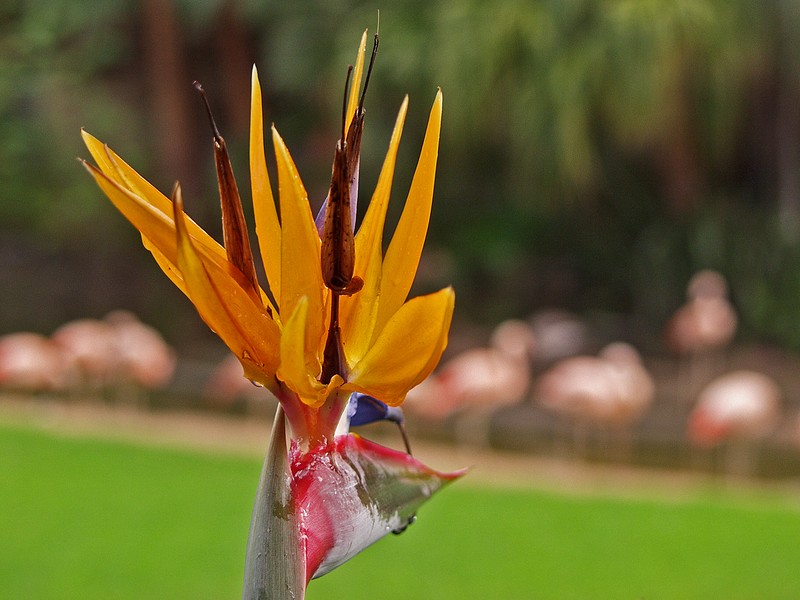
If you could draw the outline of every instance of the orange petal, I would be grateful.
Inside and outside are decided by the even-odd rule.
[[[203,261],[195,249],[187,231],[178,187],[176,188],[175,209],[176,234],[178,250],[177,263],[184,280],[189,297],[208,326],[221,338],[243,363],[251,377],[254,363],[259,366],[260,376],[256,378],[260,383],[269,384],[278,366],[280,332],[274,321],[252,301],[251,297],[235,282],[229,278],[212,279]]]
[[[407,96],[401,105],[377,185],[365,216],[356,236],[356,255],[355,274],[364,281],[364,287],[359,293],[341,298],[341,317],[344,347],[350,364],[358,362],[364,355],[371,340],[377,314],[381,284],[382,248],[383,232],[396,163],[396,158],[408,105]]]
[[[325,320],[323,286],[321,270],[321,244],[304,187],[286,146],[274,127],[273,136],[278,172],[282,235],[281,240],[281,286],[279,302],[281,312],[284,316],[293,314],[300,299],[306,296],[308,304],[307,332],[309,343],[306,347],[306,364],[319,363],[320,348],[325,330]]]
[[[153,256],[164,271],[185,294],[185,288],[177,283],[172,271],[180,271],[177,267],[177,250],[175,238],[175,228],[173,217],[164,213],[140,196],[129,190],[89,163],[83,161],[84,166],[94,178],[96,182],[115,206],[142,234],[145,247],[150,251],[157,250],[159,254]],[[244,278],[240,271],[229,264],[222,248],[211,239],[217,250],[201,243],[192,235],[189,226],[189,219],[185,218],[187,229],[197,250],[216,275],[230,278],[246,289]],[[173,204],[169,201],[170,211]],[[269,310],[275,312],[271,306]]]
[[[362,35],[357,53],[354,71],[349,91],[346,113],[345,114],[345,124],[344,131],[349,132],[350,124],[355,114],[359,98],[364,65],[367,35],[367,30],[365,30]]]
[[[440,90],[437,94],[431,112],[420,156],[404,209],[383,262],[383,274],[381,282],[380,303],[374,336],[379,333],[390,318],[404,303],[408,295],[418,267],[429,223],[433,194],[442,112],[442,95]]]
[[[140,197],[164,214],[171,222],[173,212],[171,200],[164,195],[145,179],[106,145],[83,129],[82,134],[84,142],[103,173],[117,184]],[[187,228],[196,246],[202,247],[204,253],[214,253],[227,262],[225,249],[192,220],[187,217]]]
[[[360,362],[351,371],[347,383],[342,389],[348,391],[360,391],[373,396],[390,405],[397,405],[401,403],[410,389],[425,379],[435,368],[447,343],[455,296],[451,287],[432,294],[415,298],[406,303],[392,316],[375,343]]]
[[[280,344],[280,365],[277,372],[278,378],[282,381],[299,396],[304,403],[316,408],[322,406],[332,390],[341,385],[343,381],[339,375],[335,375],[327,386],[316,379],[319,374],[319,365],[309,365],[306,360],[307,350],[307,332],[309,313],[309,303],[307,297],[302,297],[298,301],[292,314],[284,324]]]
[[[174,223],[164,214],[135,194],[109,178],[103,173],[84,161],[84,165],[106,195],[124,216],[140,231],[143,245],[153,256],[160,268],[183,293],[188,296],[188,292],[177,265],[177,252]]]
[[[94,178],[97,184],[120,212],[126,217],[150,244],[161,253],[164,259],[173,265],[177,265],[177,249],[175,237],[175,227],[173,219],[133,192],[125,188],[92,165],[84,162],[84,166]]]
[[[250,174],[256,230],[263,264],[273,296],[277,302],[280,297],[281,281],[280,277],[281,265],[281,230],[266,163],[262,108],[262,95],[256,69],[254,65],[252,75],[250,138]]]

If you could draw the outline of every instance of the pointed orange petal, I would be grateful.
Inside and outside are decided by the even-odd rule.
[[[375,331],[376,336],[387,322],[406,300],[418,267],[429,223],[433,194],[442,112],[442,95],[440,90],[437,94],[431,111],[423,146],[404,209],[383,262],[383,274],[381,282],[380,303]]]
[[[306,362],[310,364],[315,361],[319,363],[321,342],[325,333],[325,319],[323,285],[321,270],[321,243],[310,208],[306,192],[293,161],[282,139],[273,126],[273,139],[278,169],[280,207],[282,224],[281,249],[281,294],[278,301],[282,315],[292,315],[301,297],[306,297],[308,304],[308,326],[309,343],[306,347]]]
[[[171,200],[152,185],[106,145],[83,129],[82,134],[84,142],[103,173],[119,185],[143,199],[168,217],[171,222],[173,212]],[[205,252],[217,254],[220,259],[227,261],[225,249],[192,220],[187,217],[187,228],[196,246],[202,246]]]
[[[181,271],[177,266],[177,251],[174,221],[172,215],[167,215],[138,195],[126,188],[92,165],[83,161],[84,166],[94,178],[97,184],[115,206],[136,228],[142,234],[144,246],[152,252],[157,249],[158,254],[153,253],[158,264],[171,280],[186,294],[185,286],[176,279],[174,271]],[[244,290],[248,289],[248,284],[240,271],[228,263],[224,250],[197,226],[194,227],[216,246],[216,250],[211,246],[199,242],[193,235],[188,217],[183,217],[193,244],[197,251],[203,258],[215,279],[225,278],[233,280]],[[274,316],[277,312],[266,297],[262,297],[262,302]],[[172,213],[172,201],[168,202]]]
[[[354,71],[349,91],[346,113],[345,114],[345,123],[344,132],[349,131],[350,125],[355,113],[358,103],[364,66],[367,35],[367,30],[365,30],[362,35],[357,53]]]
[[[175,238],[175,228],[173,220],[157,208],[129,190],[125,188],[89,163],[83,162],[84,166],[94,178],[97,184],[115,206],[158,251],[173,265],[177,265],[177,248]]]
[[[304,296],[298,300],[291,315],[285,323],[281,336],[280,347],[280,365],[277,372],[278,378],[297,394],[304,403],[316,408],[322,406],[332,390],[341,385],[343,381],[341,377],[335,374],[330,383],[326,385],[318,381],[319,365],[309,365],[306,360],[307,350],[306,346],[309,311],[309,300]]]
[[[208,326],[221,338],[243,363],[250,376],[254,376],[253,365],[258,365],[256,379],[261,383],[269,385],[278,365],[280,332],[274,321],[252,301],[251,297],[232,279],[223,277],[213,280],[210,276],[205,264],[195,249],[187,231],[178,187],[174,204],[178,252],[177,263],[184,280],[189,297]]]
[[[356,248],[355,274],[364,281],[364,287],[359,293],[341,298],[341,316],[343,340],[349,362],[353,364],[359,361],[367,350],[371,340],[377,314],[381,282],[382,248],[383,232],[396,163],[396,158],[408,105],[407,96],[400,107],[388,149],[378,181],[366,214],[355,238]]]
[[[373,254],[376,246],[380,248],[396,163],[397,154],[402,134],[408,106],[408,98],[406,95],[399,110],[393,130],[388,149],[379,177],[376,187],[361,225],[356,235],[357,253],[357,263],[366,265],[367,257]]]
[[[250,174],[256,230],[263,264],[273,297],[279,302],[281,285],[280,273],[281,267],[281,230],[268,172],[265,155],[265,143],[264,139],[261,89],[255,65],[252,72],[250,139]]]
[[[410,389],[425,379],[435,368],[447,343],[455,296],[452,288],[446,288],[436,293],[415,298],[406,303],[392,316],[375,343],[360,362],[351,371],[347,383],[342,389],[348,391],[360,391],[373,396],[391,405],[397,405],[401,403]]]

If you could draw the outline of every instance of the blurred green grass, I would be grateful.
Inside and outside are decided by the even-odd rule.
[[[421,511],[419,522],[399,537],[390,536],[343,567],[310,585],[309,599],[488,598],[796,598],[800,592],[800,514],[796,499],[763,493],[744,498],[713,489],[678,502],[474,487],[467,481],[450,487]],[[69,437],[41,430],[2,426],[0,430],[0,598],[73,599],[215,599],[240,597],[243,556],[252,500],[260,466],[257,459],[139,446],[127,443]]]

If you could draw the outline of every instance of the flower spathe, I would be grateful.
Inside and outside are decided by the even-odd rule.
[[[431,210],[442,110],[442,91],[436,94],[417,166],[401,217],[384,256],[383,231],[394,169],[408,103],[402,103],[375,191],[365,216],[355,235],[355,276],[364,281],[362,290],[341,298],[340,325],[347,373],[337,374],[324,384],[320,378],[330,316],[331,291],[324,285],[321,267],[321,242],[305,189],[287,147],[273,126],[272,139],[277,166],[278,204],[274,199],[265,157],[261,92],[255,67],[252,78],[250,153],[250,180],[259,247],[269,285],[267,293],[231,259],[231,250],[218,244],[184,213],[182,203],[160,193],[106,145],[84,131],[83,138],[98,166],[85,165],[107,196],[142,234],[143,242],[167,275],[192,301],[203,319],[240,359],[247,377],[273,391],[283,404],[294,433],[313,438],[329,434],[343,408],[340,396],[360,391],[393,406],[400,404],[409,390],[431,374],[446,345],[454,301],[452,288],[407,300],[420,259]],[[346,127],[352,122],[363,67],[365,40],[363,36],[349,99]]]
[[[382,447],[353,434],[338,435],[333,442],[324,441],[307,452],[302,452],[294,442],[285,447],[285,415],[279,410],[275,420],[272,437],[259,482],[248,539],[243,596],[245,600],[268,598],[302,599],[309,580],[327,573],[391,531],[399,533],[413,521],[417,508],[439,490],[462,475],[464,471],[441,473],[427,467],[409,455]]]

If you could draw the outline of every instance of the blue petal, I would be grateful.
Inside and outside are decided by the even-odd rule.
[[[401,425],[404,421],[404,416],[402,410],[398,407],[391,407],[371,396],[358,392],[351,395],[348,407],[348,414],[351,426],[356,427],[383,420],[387,420]]]

